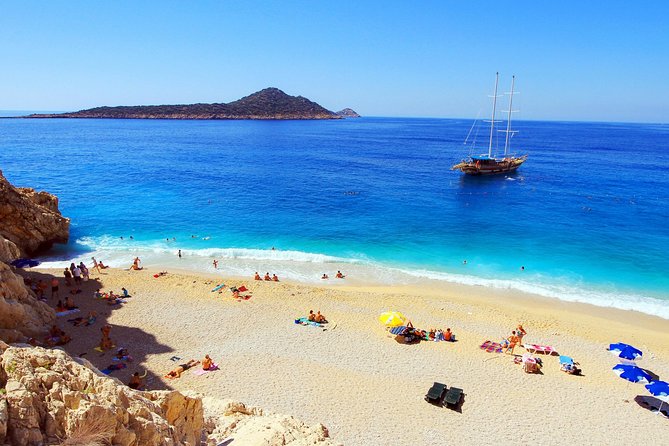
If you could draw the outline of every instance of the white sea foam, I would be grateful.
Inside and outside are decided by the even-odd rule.
[[[573,302],[592,304],[598,306],[637,311],[669,319],[669,301],[641,295],[598,289],[577,283],[571,280],[526,274],[524,280],[492,279],[471,275],[420,269],[397,268],[373,262],[363,258],[353,259],[299,251],[238,248],[220,248],[182,249],[182,259],[177,256],[178,248],[169,242],[136,243],[114,237],[105,236],[101,237],[82,237],[76,243],[91,250],[71,258],[47,259],[41,264],[45,267],[62,268],[75,261],[90,264],[93,256],[112,267],[128,268],[135,256],[140,256],[145,267],[165,269],[174,268],[236,276],[252,276],[255,271],[277,273],[281,278],[311,284],[322,283],[321,277],[324,272],[333,277],[338,269],[349,276],[346,282],[331,280],[329,284],[375,283],[389,285],[406,285],[417,284],[426,279],[469,285],[512,290]],[[219,266],[216,271],[211,263],[218,259]]]

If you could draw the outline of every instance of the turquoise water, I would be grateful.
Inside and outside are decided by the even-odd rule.
[[[72,219],[71,242],[44,259],[51,266],[94,255],[114,265],[127,266],[132,255],[141,254],[144,263],[213,270],[212,258],[220,260],[221,274],[251,274],[257,270],[277,272],[281,277],[317,283],[321,274],[345,270],[350,278],[395,283],[412,283],[427,278],[523,290],[563,299],[638,310],[669,318],[669,218],[669,125],[599,123],[519,122],[514,145],[531,156],[515,175],[472,179],[449,169],[469,152],[463,144],[472,122],[468,120],[366,118],[334,121],[283,121],[44,120],[0,119],[0,168],[12,183],[50,191],[59,196],[61,211]],[[178,248],[184,252],[181,261],[175,256]]]

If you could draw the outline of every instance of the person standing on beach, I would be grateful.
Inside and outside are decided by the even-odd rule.
[[[182,258],[181,249],[179,249],[178,252],[178,258],[182,259],[180,258]]]
[[[75,266],[72,272],[72,274],[74,278],[75,284],[78,285],[81,283],[81,277],[82,273],[81,269],[77,266]]]
[[[67,285],[70,286],[72,285],[72,275],[69,269],[65,268],[64,272],[63,273]]]
[[[218,266],[218,262],[215,258],[213,261],[213,265],[216,270]]]
[[[95,257],[92,257],[93,264],[93,268],[97,270],[98,274],[100,273],[100,267]]]
[[[59,297],[59,280],[55,277],[53,277],[51,281],[52,298],[54,299]]]

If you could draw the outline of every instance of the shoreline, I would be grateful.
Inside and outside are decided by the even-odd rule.
[[[77,252],[70,253],[67,260],[45,259],[42,268],[60,268],[68,266],[70,262],[89,264],[91,256],[104,260],[111,267],[128,268],[128,258],[138,256],[143,259],[143,264],[149,268],[180,270],[185,273],[194,274],[204,273],[221,276],[241,277],[259,271],[262,275],[267,268],[274,269],[282,279],[309,286],[340,285],[334,278],[334,273],[339,269],[349,276],[347,282],[360,286],[420,286],[426,282],[447,288],[451,286],[481,287],[496,293],[513,293],[558,301],[644,314],[669,321],[669,300],[646,296],[642,289],[640,294],[626,294],[621,292],[605,291],[594,288],[580,288],[564,289],[564,284],[535,282],[536,278],[528,271],[526,281],[516,277],[492,279],[482,277],[468,271],[454,272],[420,269],[412,269],[400,266],[298,251],[264,250],[237,248],[183,249],[184,259],[176,257],[176,248],[167,248],[154,251],[144,246],[134,249],[93,250],[85,253]],[[330,275],[330,280],[324,282],[319,278],[324,271]],[[215,257],[219,260],[219,270],[214,270],[211,264]],[[218,254],[228,251],[236,253],[232,259]]]
[[[126,369],[111,374],[125,382],[134,370],[147,370],[151,389],[170,388],[223,398],[229,397],[277,413],[287,413],[309,422],[323,422],[336,440],[348,445],[391,444],[400,440],[429,445],[443,444],[443,438],[459,438],[464,442],[483,444],[537,439],[536,425],[541,425],[542,444],[561,444],[565,436],[581,443],[610,443],[616,440],[650,441],[666,429],[666,419],[658,418],[634,402],[636,397],[647,394],[643,387],[620,379],[610,370],[618,359],[605,350],[609,343],[628,342],[645,352],[640,364],[666,380],[669,375],[669,321],[639,313],[568,302],[481,287],[428,282],[416,286],[310,285],[287,280],[278,283],[152,266],[139,272],[111,269],[92,273],[84,293],[74,298],[84,314],[92,307],[107,311],[105,322],[113,326],[111,339],[120,340],[136,361]],[[498,341],[521,322],[528,332],[525,342],[549,345],[580,362],[584,377],[569,376],[559,370],[557,357],[543,357],[542,374],[527,374],[513,362],[514,355],[487,353],[477,347],[486,339]],[[417,345],[398,344],[377,320],[379,313],[389,310],[402,311],[418,328],[452,328],[459,342],[422,342]],[[465,389],[465,401],[460,412],[430,406],[422,398],[434,380]],[[199,359],[209,353],[222,369],[199,378],[187,372],[179,380],[165,380],[161,376],[175,366],[170,356]],[[59,318],[60,324],[76,338],[64,348],[73,355],[90,351],[98,343],[100,320],[93,327],[71,327]],[[102,302],[89,298],[97,282],[105,290],[127,288],[133,296],[125,305],[111,310]],[[292,321],[311,310],[321,310],[333,323],[327,331],[297,325]],[[229,286],[247,285],[251,299],[237,302],[229,292],[211,293],[212,287],[222,281]],[[111,362],[111,352],[89,353],[86,357],[100,369]],[[502,424],[492,420],[508,419],[509,407],[522,408],[522,415]],[[571,408],[546,418],[545,404]],[[151,276],[164,269],[170,273],[157,279]],[[36,267],[34,273],[61,273]],[[514,353],[519,356],[526,351],[518,347]],[[393,398],[387,399],[388,389],[393,389]],[[600,415],[607,412],[605,423]]]

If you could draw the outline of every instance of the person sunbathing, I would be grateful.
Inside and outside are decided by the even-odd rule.
[[[328,322],[324,316],[318,311],[316,315],[315,316],[315,322],[320,323],[326,323]]]
[[[272,281],[278,282],[279,280],[279,279],[276,274],[273,274],[272,277]]]
[[[98,264],[100,269],[105,269],[110,267],[105,265],[104,265],[102,261],[99,261]]]
[[[128,385],[130,388],[138,390],[142,385],[142,379],[146,377],[148,373],[146,370],[144,374],[140,376],[139,372],[135,372],[132,376],[130,380]]]
[[[74,303],[74,302],[71,296],[69,296],[66,298],[65,307],[67,310],[73,310],[78,308]]]
[[[197,365],[201,361],[192,359],[185,363],[180,365],[168,373],[163,377],[171,379],[180,378],[181,374],[185,371]]]
[[[214,365],[213,361],[207,353],[202,361],[202,369],[204,370],[208,370],[212,369]]]
[[[322,277],[320,278],[323,279],[329,279],[329,276],[328,275],[324,273]]]
[[[259,272],[256,272],[254,278],[254,280],[262,280],[261,276],[257,273]]]
[[[66,311],[66,309],[62,301],[60,299],[57,303],[56,308],[56,312],[61,312]]]
[[[344,279],[342,278],[346,277],[339,271],[337,271],[336,278]]]
[[[270,281],[272,280],[268,272],[267,272],[265,276],[264,275],[264,280],[266,281]]]
[[[233,298],[238,299],[240,298],[239,290],[235,288],[234,290],[233,288],[232,296]]]
[[[308,320],[311,321],[315,322],[316,320],[316,316],[312,310],[309,311]]]
[[[450,328],[447,328],[446,332],[443,333],[443,337],[444,341],[450,341],[454,340],[454,337],[452,333]]]
[[[435,328],[431,328],[429,331],[428,336],[429,340],[434,341],[436,337],[436,330]]]

